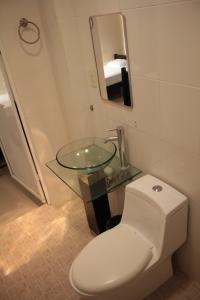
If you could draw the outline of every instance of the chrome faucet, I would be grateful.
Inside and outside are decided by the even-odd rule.
[[[129,166],[127,155],[126,145],[125,141],[125,137],[124,128],[122,126],[118,126],[116,129],[110,130],[108,131],[116,131],[117,135],[115,136],[111,136],[106,139],[105,143],[109,142],[110,141],[117,141],[118,143],[118,147],[120,159],[121,168],[123,169],[127,169]]]

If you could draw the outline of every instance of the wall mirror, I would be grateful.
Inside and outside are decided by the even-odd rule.
[[[130,72],[129,71],[130,69],[128,60],[127,41],[126,34],[125,17],[119,13],[104,15],[97,16],[93,16],[89,18],[89,22],[91,31],[94,53],[95,57],[98,76],[100,94],[102,98],[119,104],[131,107],[132,105]]]

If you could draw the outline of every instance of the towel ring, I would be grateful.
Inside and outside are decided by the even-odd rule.
[[[18,30],[18,34],[21,40],[26,43],[29,44],[34,44],[38,42],[40,38],[40,30],[38,26],[33,22],[30,21],[25,18],[21,18],[19,22]],[[37,32],[37,36],[35,40],[31,41],[25,40],[22,35],[21,28],[27,28],[29,23],[30,24],[31,24],[36,28]]]

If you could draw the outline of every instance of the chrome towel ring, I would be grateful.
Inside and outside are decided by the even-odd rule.
[[[33,22],[30,21],[25,18],[21,18],[19,22],[18,30],[18,34],[21,40],[26,43],[29,44],[34,44],[38,42],[40,38],[40,30],[38,26]],[[36,29],[37,36],[36,39],[35,39],[31,41],[27,41],[29,40],[24,39],[22,35],[24,33],[20,30],[23,28],[27,28],[29,24],[33,25]]]

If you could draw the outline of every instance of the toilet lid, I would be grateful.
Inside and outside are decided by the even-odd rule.
[[[73,286],[81,292],[88,294],[97,294],[106,291],[111,290],[136,277],[143,271],[152,257],[151,246],[146,242],[129,226],[124,224],[121,224],[116,227],[98,236],[87,245],[80,253],[74,261],[71,267],[70,274],[70,279]]]

